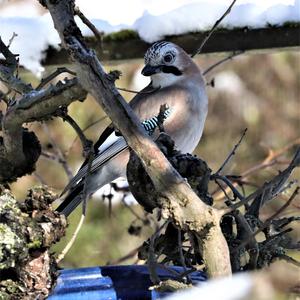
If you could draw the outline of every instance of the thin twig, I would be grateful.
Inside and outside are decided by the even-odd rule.
[[[126,203],[125,198],[124,196],[121,201],[122,201],[122,202],[125,206],[136,218],[144,223],[146,221],[141,217],[139,216],[131,206]]]
[[[253,235],[253,231],[249,223],[243,214],[238,210],[237,210],[232,214],[235,218],[238,227],[242,227],[244,234],[246,234],[249,239],[248,245],[249,244],[248,250],[249,256],[249,264],[251,267],[251,269],[256,269],[257,265],[257,262],[259,254],[259,247],[257,242],[254,236],[251,235]],[[241,230],[237,229],[238,233]],[[236,253],[234,254],[238,253],[240,252],[234,252]]]
[[[71,248],[72,247],[74,243],[83,224],[84,220],[86,216],[86,204],[89,195],[87,191],[87,181],[90,174],[91,167],[94,156],[94,154],[93,147],[91,147],[89,156],[87,173],[84,180],[84,185],[81,197],[83,198],[82,205],[82,214],[79,222],[70,240],[57,259],[57,262],[60,262],[65,256]]]
[[[236,251],[237,251],[249,243],[249,241],[255,237],[255,236],[261,232],[267,227],[271,224],[272,220],[273,220],[287,208],[291,203],[297,195],[299,191],[300,187],[297,187],[291,196],[286,203],[279,208],[276,212],[263,223],[261,227],[254,232],[254,233],[247,237],[247,239],[242,242],[241,243],[237,248]]]
[[[10,38],[8,43],[7,48],[11,48],[10,47],[13,41],[18,35],[18,33],[17,35],[14,31],[13,34],[11,38]]]
[[[262,187],[251,194],[238,203],[235,204],[224,210],[228,213],[244,205],[253,199],[261,199],[262,206],[268,201],[269,201],[278,195],[282,189],[290,175],[294,169],[294,168],[298,166],[298,160],[300,160],[300,146],[296,152],[296,153],[287,168],[282,171],[268,182],[266,182]]]
[[[153,234],[150,238],[150,241],[149,250],[147,263],[149,272],[149,276],[153,284],[156,284],[160,282],[160,279],[157,274],[156,270],[156,266],[157,262],[155,252],[154,245],[155,237]]]
[[[83,155],[86,159],[87,158],[93,143],[93,142],[86,138],[86,137],[81,129],[74,119],[69,115],[67,113],[63,113],[61,116],[61,118],[65,121],[74,129],[78,136],[82,144],[83,151]]]
[[[43,124],[43,128],[50,140],[51,145],[52,145],[55,152],[58,157],[56,160],[61,164],[69,180],[70,180],[73,178],[73,174],[65,158],[65,157],[60,148],[57,144],[53,138],[51,133],[48,127],[44,122]]]
[[[300,138],[296,138],[295,140],[284,147],[276,151],[269,151],[269,153],[267,157],[260,163],[259,164],[254,166],[243,172],[240,176],[240,180],[243,179],[243,180],[247,179],[250,175],[258,171],[263,169],[268,168],[276,164],[283,164],[285,165],[290,163],[291,162],[280,161],[278,158],[284,154],[286,152],[295,146],[300,144]],[[222,190],[217,196],[214,196],[214,200],[216,201],[220,200],[224,198],[224,194]],[[253,199],[253,195],[250,195],[250,198],[245,198],[244,203],[246,203],[252,199]],[[229,186],[226,190],[226,192],[230,190]],[[237,186],[237,183],[234,183],[233,186]],[[217,193],[215,191],[213,194]],[[242,205],[244,204],[239,204]]]
[[[85,15],[80,11],[79,7],[75,7],[74,12],[82,21],[94,34],[97,39],[101,44],[101,48],[102,46],[102,39],[103,33],[101,33],[89,19],[85,17]]]
[[[47,186],[47,184],[45,180],[43,179],[41,175],[40,175],[36,172],[34,172],[33,175],[41,184]]]
[[[139,94],[141,92],[133,90],[125,88],[117,87],[116,86],[117,89],[123,91],[136,94]]]
[[[36,90],[40,90],[48,83],[54,79],[54,78],[63,73],[68,73],[74,76],[76,76],[76,74],[75,72],[70,70],[65,67],[59,67],[61,68],[57,68],[57,70],[52,73],[48,76],[42,79],[40,83],[36,88]]]
[[[282,155],[296,145],[300,145],[300,137],[298,137],[292,142],[280,149],[276,151],[270,151],[267,157],[259,164],[243,172],[241,175],[242,178],[245,178],[255,172],[262,169],[269,167],[273,165],[277,162],[277,158]]]
[[[178,242],[177,240],[179,252],[180,258],[181,263],[185,273],[187,270],[187,269],[184,256],[182,246],[182,238],[181,229],[177,229],[178,234],[177,236]],[[189,279],[188,275],[187,278]]]
[[[156,270],[156,266],[157,262],[155,252],[155,248],[154,244],[157,237],[161,231],[169,222],[169,219],[162,224],[150,238],[150,242],[149,249],[147,265],[148,265],[149,273],[150,278],[153,284],[156,284],[160,282],[160,279],[157,274]]]
[[[131,93],[138,94],[149,94],[157,91],[161,88],[160,87],[154,88],[149,91],[137,91],[125,88],[117,87],[115,87],[119,90]]]
[[[217,171],[215,174],[219,174],[223,169],[225,166],[235,154],[235,153],[237,149],[240,145],[248,129],[246,127],[243,132],[241,137],[238,142],[234,147],[225,160],[221,166]]]
[[[231,199],[228,194],[226,190],[222,185],[217,179],[215,179],[215,183],[217,184],[224,194],[227,200],[225,202],[228,206],[228,204],[231,205],[232,205],[232,204],[235,199]]]
[[[211,177],[212,179],[216,179],[221,180],[227,184],[227,185],[231,190],[235,197],[242,201],[245,199],[242,194],[238,191],[227,177],[222,175],[217,174],[213,174]],[[223,190],[223,193],[228,192],[225,189],[225,192]]]
[[[300,262],[293,258],[284,254],[279,254],[281,255],[277,258],[282,259],[289,263],[293,264],[298,267],[300,267]]]
[[[2,53],[6,60],[5,62],[7,66],[11,69],[11,74],[16,70],[17,66],[17,62],[16,55],[15,55],[9,50],[8,46],[5,45],[0,36],[0,53]]]
[[[172,269],[167,267],[166,265],[158,263],[156,263],[156,265],[157,267],[162,269],[177,277],[180,277],[180,273],[175,270]]]
[[[90,128],[97,124],[101,122],[108,117],[106,116],[104,116],[94,121],[88,125],[84,128],[82,130],[83,133]],[[72,142],[70,147],[69,147],[67,152],[68,154],[73,147],[79,137],[78,136],[77,134],[76,136]]]
[[[222,59],[210,66],[205,70],[203,71],[202,75],[204,76],[206,75],[214,69],[220,65],[234,58],[235,57],[240,55],[244,53],[246,51],[242,50],[238,50],[240,51],[235,51],[230,55]]]
[[[57,263],[59,263],[65,256],[69,251],[73,245],[82,226],[85,218],[85,215],[83,214],[82,213],[81,218],[70,240],[62,251],[58,256],[56,260]]]
[[[120,265],[118,264],[122,263],[127,260],[134,257],[142,247],[143,246],[140,246],[130,251],[129,253],[122,257],[118,259],[113,261],[107,262],[107,265]]]
[[[192,57],[193,57],[201,52],[204,46],[211,36],[218,26],[222,21],[230,12],[232,8],[236,1],[237,0],[233,0],[233,1],[226,11],[225,12],[215,23],[212,28],[207,34],[202,42],[200,46],[191,56]]]

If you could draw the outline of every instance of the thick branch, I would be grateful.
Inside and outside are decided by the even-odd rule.
[[[77,66],[78,70],[79,78],[83,86],[92,94],[95,99],[103,108],[114,124],[124,137],[129,145],[140,158],[156,189],[161,195],[164,208],[164,217],[171,217],[178,225],[186,230],[196,231],[202,236],[204,231],[212,234],[207,235],[207,240],[212,242],[214,249],[209,248],[210,256],[206,251],[208,273],[212,276],[229,275],[231,271],[228,247],[220,228],[219,223],[221,215],[218,211],[208,206],[200,200],[178,173],[171,165],[156,145],[145,133],[137,117],[133,112],[119,93],[113,83],[107,76],[97,58],[94,52],[88,49],[82,40],[79,30],[74,21],[73,14],[73,1],[54,1],[47,0],[45,1],[53,19],[55,27],[59,33],[63,45],[67,49]],[[204,245],[206,241],[205,239],[200,241]]]
[[[17,68],[17,64],[18,64],[14,54],[10,51],[8,47],[5,45],[0,36],[0,53],[2,53],[5,58],[5,63],[1,64],[0,65],[0,81],[4,83],[8,88],[13,90],[21,94],[28,92],[30,92],[32,89],[31,85],[27,85],[14,75],[14,73]]]
[[[202,54],[207,53],[234,52],[242,50],[247,51],[280,48],[287,50],[296,49],[300,46],[300,41],[299,37],[300,25],[299,23],[288,25],[263,28],[246,28],[248,27],[229,29],[217,29],[214,33],[213,37],[206,43],[201,52]],[[98,57],[101,57],[102,61],[123,60],[142,58],[149,44],[139,38],[137,32],[123,31],[117,33],[113,33],[104,37],[101,46],[95,37],[87,37],[87,44],[96,51]],[[189,33],[181,35],[164,37],[164,40],[176,43],[189,53],[194,53],[196,45],[200,44],[207,34],[207,32],[198,32],[194,33]],[[63,64],[68,61],[67,51],[50,48],[47,52],[47,56],[45,60],[45,65],[52,65]]]
[[[86,93],[78,83],[77,79],[72,79],[63,84],[61,83],[55,86],[50,86],[48,89],[39,91],[33,91],[24,95],[19,101],[10,106],[2,119],[2,130],[3,140],[0,146],[0,158],[2,166],[0,173],[0,181],[5,181],[16,176],[13,172],[17,169],[27,168],[25,167],[29,164],[35,163],[28,161],[28,156],[26,156],[24,143],[23,130],[22,125],[27,122],[38,121],[48,118],[50,118],[59,107],[68,105],[72,102],[78,100],[82,100],[86,97]],[[11,166],[10,168],[3,166],[5,162]],[[21,177],[22,172],[17,174]]]

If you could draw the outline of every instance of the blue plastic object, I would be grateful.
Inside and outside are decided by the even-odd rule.
[[[170,293],[159,293],[154,290],[148,290],[152,284],[150,280],[147,266],[139,265],[130,265],[128,266],[112,266],[96,267],[76,269],[69,269],[61,270],[58,278],[56,287],[52,293],[48,298],[50,300],[85,300],[89,299],[106,300],[136,300],[161,299]],[[207,279],[203,272],[197,271],[190,274],[190,277],[193,283],[198,283]],[[175,279],[174,275],[163,269],[157,269],[158,276],[163,280],[170,278]],[[172,267],[171,269],[176,272],[183,272],[182,267]]]

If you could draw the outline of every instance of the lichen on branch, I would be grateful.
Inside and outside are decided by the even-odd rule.
[[[30,189],[24,202],[18,202],[10,192],[2,186],[0,186],[0,299],[36,299],[37,296],[46,298],[50,291],[54,283],[57,276],[56,270],[57,270],[54,254],[49,252],[49,248],[55,243],[64,235],[67,224],[65,217],[54,211],[51,206],[52,202],[56,199],[56,195],[46,187],[38,187]]]

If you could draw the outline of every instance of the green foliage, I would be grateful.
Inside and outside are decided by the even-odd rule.
[[[126,41],[134,39],[138,39],[139,37],[137,32],[133,30],[132,30],[127,29],[123,30],[105,35],[103,39],[107,42],[112,41]]]

